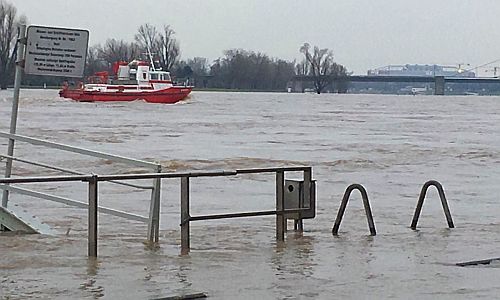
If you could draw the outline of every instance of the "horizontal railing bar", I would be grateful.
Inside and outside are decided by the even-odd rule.
[[[67,198],[56,196],[27,189],[11,186],[0,184],[0,189],[4,189],[26,195],[56,202],[80,208],[89,208],[87,203],[74,200]],[[148,218],[141,216],[109,208],[105,207],[98,207],[98,211],[104,213],[115,216],[137,221],[146,223],[148,220]]]
[[[239,174],[257,173],[274,172],[285,172],[304,171],[312,168],[310,167],[298,166],[296,167],[284,167],[266,168],[262,168],[242,169],[238,169],[235,171]]]
[[[193,221],[210,220],[228,218],[250,217],[255,216],[260,216],[275,215],[278,213],[277,212],[273,210],[274,211],[267,211],[251,212],[241,213],[219,214],[215,215],[193,216],[189,217],[189,221]]]
[[[196,177],[206,177],[229,176],[234,176],[240,174],[259,173],[285,171],[302,171],[310,169],[310,167],[286,167],[282,168],[273,168],[251,169],[243,169],[227,171],[195,172],[173,173],[145,173],[131,174],[109,175],[99,175],[97,179],[99,181],[126,180],[144,179],[167,178]],[[60,176],[38,177],[10,178],[0,178],[0,183],[20,183],[43,182],[68,181],[88,181],[93,175],[86,175],[84,176]]]
[[[91,179],[93,175],[69,175],[67,176],[53,176],[31,177],[27,177],[5,178],[0,178],[0,184],[19,183],[28,183],[51,182],[57,182],[80,181],[87,181]]]
[[[29,164],[54,170],[55,170],[72,174],[77,175],[87,175],[84,173],[69,169],[57,167],[41,163],[29,160],[19,158],[7,155],[4,155],[0,154],[0,157],[2,157]],[[109,181],[112,183],[131,187],[141,189],[153,189],[153,187],[152,186],[148,186],[138,185],[127,183],[116,181]]]
[[[274,210],[270,211],[259,211],[253,212],[235,213],[223,214],[207,215],[193,216],[189,217],[189,221],[212,220],[216,219],[233,218],[247,217],[260,216],[274,215],[285,214],[290,214],[310,210],[303,207],[303,209],[289,209],[282,211],[278,211]],[[186,219],[183,223],[188,221]]]
[[[97,179],[99,181],[126,180],[144,179],[165,178],[197,177],[233,176],[237,175],[236,171],[218,171],[214,172],[201,172],[179,173],[146,173],[134,174],[112,175],[99,175]],[[87,181],[91,179],[93,175],[86,175],[82,176],[57,176],[35,177],[11,178],[0,178],[0,183],[22,183],[45,182],[70,181]]]
[[[127,186],[140,189],[147,189],[152,190],[153,188],[153,186],[149,186],[137,185],[123,182],[112,180],[108,182],[120,185]]]
[[[16,140],[29,143],[34,145],[38,145],[81,154],[111,160],[116,162],[120,162],[144,167],[157,167],[158,164],[146,161],[129,158],[122,156],[114,155],[102,152],[67,145],[43,140],[20,135],[15,134],[11,134],[4,132],[0,131],[0,137],[2,137]]]
[[[205,177],[228,176],[234,176],[240,174],[263,173],[270,172],[287,171],[291,172],[296,171],[302,171],[310,169],[312,167],[279,167],[277,168],[266,168],[246,169],[242,169],[226,171],[195,172],[177,173],[148,173],[136,174],[114,175],[99,175],[98,179],[99,181],[120,180],[141,179],[164,178],[196,177]]]
[[[135,174],[113,175],[99,175],[98,181],[121,180],[143,179],[166,178],[196,177],[209,177],[228,176],[232,176],[237,175],[237,171],[214,171],[212,172],[198,172],[176,173],[151,173]]]
[[[40,167],[43,167],[49,169],[55,170],[72,174],[77,175],[84,175],[84,174],[74,170],[63,168],[53,166],[33,161],[19,158],[7,155],[4,155],[0,154],[0,157],[3,157],[17,161],[33,165]]]

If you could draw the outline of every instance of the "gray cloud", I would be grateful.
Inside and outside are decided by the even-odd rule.
[[[442,0],[438,1],[424,0],[415,1],[401,0],[314,0],[306,1],[284,0],[193,0],[173,1],[87,0],[83,1],[65,0],[18,0],[13,2],[20,12],[26,14],[32,24],[90,29],[91,35],[91,44],[101,42],[111,37],[132,40],[138,26],[146,22],[156,25],[169,24],[176,30],[183,57],[203,56],[213,60],[222,55],[222,50],[238,47],[264,52],[273,56],[289,59],[300,59],[299,46],[305,42],[333,49],[336,60],[357,73],[365,73],[367,69],[389,64],[410,63],[432,63],[449,64],[468,63],[476,65],[500,58],[500,0]]]

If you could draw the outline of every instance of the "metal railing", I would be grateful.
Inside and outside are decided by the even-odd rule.
[[[181,254],[187,254],[190,249],[190,222],[194,221],[259,216],[276,215],[276,237],[277,241],[283,241],[286,228],[286,220],[288,215],[314,210],[315,207],[292,209],[285,209],[284,186],[285,172],[303,172],[304,190],[309,192],[304,194],[305,202],[309,201],[312,194],[311,190],[312,180],[312,167],[280,167],[276,168],[243,169],[228,171],[174,173],[152,173],[142,174],[108,175],[62,176],[41,177],[7,178],[0,179],[0,184],[30,183],[45,182],[62,182],[79,181],[88,182],[88,256],[97,257],[98,219],[98,188],[99,182],[107,182],[117,180],[135,180],[154,179],[158,188],[154,190],[158,201],[151,202],[152,209],[155,213],[149,216],[155,220],[149,224],[154,224],[155,242],[158,242],[160,197],[161,179],[181,178],[181,184],[180,196],[181,202]],[[190,178],[201,177],[210,177],[233,176],[244,174],[253,174],[255,173],[275,173],[276,179],[276,195],[275,199],[276,209],[272,210],[236,213],[194,216],[190,216]]]
[[[97,158],[106,159],[113,162],[122,163],[138,167],[142,167],[152,171],[160,173],[162,169],[160,164],[92,150],[44,140],[21,135],[6,133],[0,131],[0,137],[6,138],[10,140],[28,143],[32,145],[40,146]],[[97,209],[101,212],[136,221],[148,223],[148,240],[153,242],[158,240],[158,230],[159,224],[157,223],[159,212],[156,210],[159,209],[160,186],[158,180],[153,179],[153,185],[140,185],[123,182],[116,180],[108,182],[140,189],[151,190],[151,202],[149,210],[149,217],[145,217],[130,213],[106,207],[98,207]],[[14,192],[81,208],[88,208],[88,203],[23,188],[13,186],[8,184],[0,184],[0,189],[3,189],[2,204],[3,207],[7,207],[9,199],[9,192]],[[10,155],[6,155],[0,154],[0,160],[6,159],[7,166],[5,177],[9,178],[11,174],[10,169],[14,160],[16,161],[48,169],[70,174],[77,175],[76,178],[81,174],[81,178],[87,178],[87,173],[21,158]]]

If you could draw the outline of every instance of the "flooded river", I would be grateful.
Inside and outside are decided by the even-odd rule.
[[[160,162],[166,172],[228,170],[245,168],[312,165],[317,187],[317,217],[304,222],[304,234],[288,232],[284,243],[275,242],[275,217],[264,217],[194,222],[191,227],[191,253],[186,256],[180,256],[180,200],[178,179],[162,180],[160,248],[151,251],[144,244],[147,228],[145,224],[101,214],[99,222],[99,257],[97,261],[87,260],[87,215],[85,210],[13,193],[9,205],[33,215],[53,229],[50,235],[27,235],[0,234],[0,299],[149,299],[204,292],[212,299],[446,299],[495,298],[500,292],[498,264],[458,268],[454,263],[500,256],[500,98],[469,96],[416,96],[194,92],[187,101],[173,105],[158,105],[141,102],[121,103],[78,103],[59,98],[54,90],[24,90],[21,94],[18,127],[19,134],[139,159]],[[233,177],[192,179],[191,210],[193,215],[274,209],[274,176],[257,174]],[[143,172],[134,167],[30,145],[18,142],[15,152],[17,156],[88,173],[111,174]],[[118,185],[102,184],[99,197],[103,205],[147,216],[150,193]],[[337,238],[330,232],[345,188],[352,183],[360,183],[367,188],[378,236],[370,237],[359,192],[353,192]],[[456,228],[448,229],[437,193],[432,187],[424,205],[417,232],[409,228],[422,183],[432,179],[443,183]],[[54,183],[27,186],[36,190],[86,202],[87,186],[82,183]],[[0,131],[9,131],[12,91],[0,91]],[[14,176],[61,175],[55,172],[15,162]],[[6,153],[7,141],[0,138],[0,146]]]

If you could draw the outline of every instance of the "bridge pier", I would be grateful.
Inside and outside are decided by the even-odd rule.
[[[444,95],[445,91],[445,77],[443,76],[435,76],[434,79],[435,80],[434,93],[436,95]]]

